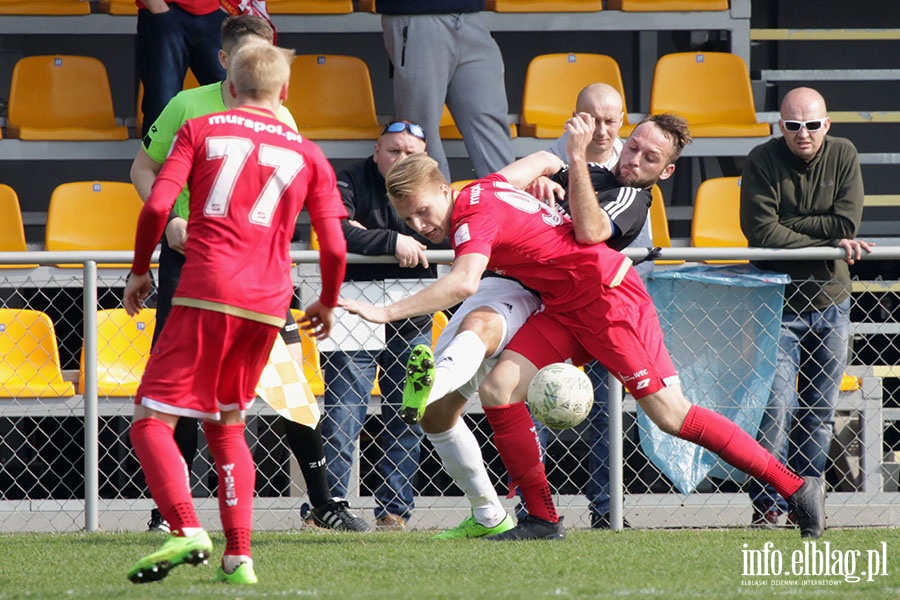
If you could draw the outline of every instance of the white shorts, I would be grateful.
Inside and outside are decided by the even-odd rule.
[[[473,398],[481,381],[489,372],[497,362],[497,358],[512,338],[534,311],[538,309],[541,303],[539,298],[516,281],[500,277],[488,277],[481,280],[477,291],[460,305],[442,331],[435,348],[435,362],[439,364],[446,348],[457,333],[462,322],[468,314],[478,308],[489,307],[502,317],[503,332],[500,343],[495,353],[484,360],[475,376],[457,390],[468,399]]]

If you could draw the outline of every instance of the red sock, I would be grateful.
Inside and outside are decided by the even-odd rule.
[[[131,442],[145,475],[146,482],[152,496],[164,519],[169,523],[173,535],[178,535],[186,527],[197,528],[201,527],[193,505],[186,464],[174,440],[173,430],[163,421],[153,418],[144,418],[133,423],[130,430]]]
[[[715,412],[696,405],[692,405],[682,426],[679,437],[697,444],[714,452],[731,465],[771,485],[784,498],[791,496],[803,483],[803,479],[791,471],[734,422]]]
[[[253,459],[244,437],[244,424],[221,425],[205,421],[203,425],[205,435],[217,469],[219,509],[226,540],[225,554],[251,556],[251,540],[253,503],[256,471]]]
[[[559,520],[543,464],[540,459],[540,446],[537,438],[533,421],[525,403],[521,402],[498,407],[484,407],[484,413],[493,430],[495,444],[512,481],[521,490],[526,507],[530,515],[555,523]]]

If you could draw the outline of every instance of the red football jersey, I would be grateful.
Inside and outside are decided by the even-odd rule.
[[[325,218],[345,218],[347,214],[337,190],[334,170],[317,146],[289,128],[267,111],[245,107],[188,120],[176,136],[172,149],[157,178],[139,222],[134,267],[136,273],[146,272],[151,254],[163,230],[169,209],[186,181],[191,191],[185,262],[174,297],[212,302],[283,318],[293,290],[290,274],[290,244],[299,212],[305,205],[313,222]],[[323,287],[331,287],[333,277],[323,274]]]
[[[503,176],[495,173],[464,188],[457,198],[451,217],[451,241],[457,256],[477,252],[489,257],[488,270],[511,277],[539,293],[545,305],[573,310],[588,304],[603,288],[621,280],[630,263],[625,256],[603,244],[583,245],[576,242],[571,221],[553,208],[511,185]]]

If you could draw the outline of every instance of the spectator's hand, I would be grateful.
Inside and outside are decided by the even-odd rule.
[[[568,134],[566,142],[566,151],[571,160],[584,159],[585,153],[588,146],[592,140],[595,128],[595,121],[594,117],[587,113],[575,113],[565,124],[565,130]]]
[[[862,257],[863,251],[866,253],[870,253],[872,247],[876,245],[874,242],[870,243],[862,240],[852,239],[841,239],[838,244],[838,247],[842,248],[846,251],[845,261],[851,265],[853,264]]]
[[[180,253],[184,254],[185,245],[187,237],[187,220],[175,217],[166,226],[165,233],[167,242],[170,248]]]
[[[169,5],[167,4],[165,0],[144,0],[144,4],[147,8],[152,14],[161,14],[169,11],[170,9]]]
[[[414,268],[420,264],[424,268],[428,268],[428,262],[425,253],[427,247],[416,239],[410,236],[402,234],[398,234],[396,243],[395,256],[398,260],[401,267],[406,268]]]
[[[151,280],[149,272],[142,275],[129,274],[123,294],[123,305],[129,315],[133,316],[139,313],[143,306],[143,301],[149,296],[151,289]]]
[[[298,321],[298,325],[304,330],[320,340],[329,336],[335,322],[334,309],[326,306],[317,300],[305,308],[303,318]]]
[[[387,323],[388,321],[384,307],[379,307],[363,301],[344,299],[339,300],[338,305],[349,313],[357,315],[367,321],[375,323]]]
[[[551,206],[555,206],[557,200],[564,200],[566,191],[561,185],[544,176],[540,176],[529,184],[525,189],[526,192]]]

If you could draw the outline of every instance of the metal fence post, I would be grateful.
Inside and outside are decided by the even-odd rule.
[[[610,373],[608,377],[609,449],[609,477],[610,525],[612,530],[621,531],[624,526],[623,505],[624,493],[623,460],[623,391],[622,384]]]
[[[99,511],[99,416],[97,374],[97,316],[98,292],[97,263],[91,259],[84,262],[84,289],[83,298],[84,306],[83,337],[84,341],[85,387],[83,391],[84,411],[84,443],[85,447],[84,464],[85,531],[98,531]]]

